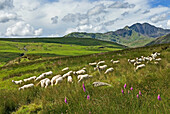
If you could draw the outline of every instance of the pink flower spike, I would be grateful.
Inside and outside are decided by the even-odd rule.
[[[127,85],[126,84],[125,82],[124,89],[125,89]]]
[[[123,88],[121,91],[123,95],[124,93]]]
[[[89,94],[88,96],[87,94],[87,100],[91,99],[90,98]]]
[[[139,95],[137,93],[137,98],[139,98]]]
[[[130,93],[129,89],[128,91],[128,95]]]
[[[157,98],[160,102],[161,98],[160,95],[159,93]]]
[[[133,87],[129,88],[132,90],[133,90]]]
[[[140,97],[142,95],[140,89],[139,92]]]
[[[66,97],[65,98],[65,103],[68,104]]]
[[[83,91],[85,92],[86,91],[84,83],[83,84]]]

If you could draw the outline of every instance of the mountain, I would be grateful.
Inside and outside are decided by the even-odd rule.
[[[160,37],[147,44],[146,46],[158,44],[163,44],[170,43],[170,34],[167,34],[167,35]]]
[[[129,26],[124,27],[123,29],[119,29],[115,31],[110,31],[106,33],[92,33],[78,32],[74,32],[69,34],[63,37],[69,37],[86,38],[91,38],[98,39],[102,40],[111,41],[125,45],[131,47],[136,47],[143,46],[154,40],[157,37],[161,37],[159,36],[165,35],[169,33],[170,33],[170,30],[168,29],[164,29],[156,27],[147,23],[139,24],[141,23],[137,23],[133,25],[129,27]]]

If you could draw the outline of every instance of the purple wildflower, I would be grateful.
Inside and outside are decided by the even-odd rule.
[[[83,91],[85,92],[86,91],[84,83],[83,84]]]
[[[87,94],[87,100],[91,99],[90,98],[89,94],[88,96]]]
[[[68,104],[66,97],[65,98],[65,103]]]
[[[121,91],[123,95],[124,93],[123,88]]]
[[[137,98],[139,98],[139,95],[137,93]]]
[[[140,89],[139,92],[140,97],[142,95]]]
[[[130,93],[129,89],[128,91],[128,95]]]
[[[133,90],[133,87],[129,88],[132,90]]]
[[[161,100],[160,94],[159,93],[157,99],[160,100]]]
[[[124,89],[125,89],[127,85],[126,84],[125,82]]]

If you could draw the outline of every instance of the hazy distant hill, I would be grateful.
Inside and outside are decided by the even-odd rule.
[[[170,34],[163,36],[158,38],[151,42],[146,45],[147,46],[157,44],[163,44],[170,43]]]
[[[144,46],[145,45],[152,41],[157,37],[159,37],[167,34],[170,33],[170,30],[168,29],[164,29],[156,27],[147,23],[139,24],[141,23],[137,23],[133,25],[129,27],[130,26],[127,26],[122,29],[120,29],[116,31],[112,31],[105,33],[92,33],[78,32],[74,32],[67,35],[64,37],[70,37],[87,38],[92,38],[104,40],[116,42],[118,43],[132,47]]]

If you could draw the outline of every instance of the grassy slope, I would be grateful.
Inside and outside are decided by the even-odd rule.
[[[66,111],[69,113],[90,113],[88,112],[97,113],[168,113],[170,107],[168,100],[170,96],[168,90],[169,90],[170,70],[169,71],[170,63],[170,46],[169,44],[163,45],[143,48],[131,49],[115,52],[111,52],[91,55],[60,58],[25,63],[17,64],[10,65],[6,67],[0,68],[0,88],[1,86],[0,95],[0,112],[6,112],[6,113],[18,110],[17,113],[31,113],[35,112],[46,113],[65,113]],[[48,78],[50,78],[57,74],[62,74],[61,69],[67,66],[73,70],[77,70],[87,65],[87,68],[89,74],[93,75],[93,78],[89,79],[84,82],[86,87],[86,92],[83,91],[82,87],[82,83],[77,83],[76,76],[73,76],[74,83],[72,84],[67,83],[65,79],[59,86],[50,87],[47,89],[37,87],[23,91],[19,91],[17,90],[19,86],[12,83],[11,82],[12,79],[16,80],[23,79],[35,75],[37,76],[46,71],[52,70],[54,74]],[[162,61],[157,65],[151,63],[147,64],[145,68],[143,68],[136,72],[133,71],[134,68],[133,65],[128,64],[127,59],[132,58],[143,56],[147,56],[156,51],[161,52]],[[104,75],[103,72],[100,74],[91,67],[88,66],[89,62],[99,61],[100,60],[105,60],[107,65],[110,67],[114,67],[114,72]],[[103,81],[112,84],[112,87],[104,87],[94,88],[91,84],[95,81]],[[110,61],[113,57],[115,60],[120,59],[120,64],[113,65]],[[121,90],[126,82],[127,87],[123,96]],[[141,95],[137,100],[136,95],[140,89],[142,93],[142,97]],[[128,96],[127,91],[132,86],[134,89]],[[162,102],[157,100],[157,95],[160,94],[162,98]],[[64,101],[65,95],[67,98],[69,104],[65,104]],[[86,95],[90,95],[90,100],[86,100]]]
[[[24,53],[28,55],[35,55],[44,57],[65,56],[70,56],[85,55],[95,53],[105,52],[110,51],[123,49],[122,46],[115,43],[102,41],[93,39],[87,39],[67,38],[43,38],[41,39],[0,39],[0,66],[2,66],[9,61],[15,58],[20,56],[21,53]],[[28,50],[26,51],[25,49],[24,51],[24,47]],[[106,47],[104,48],[99,48],[101,47]]]

